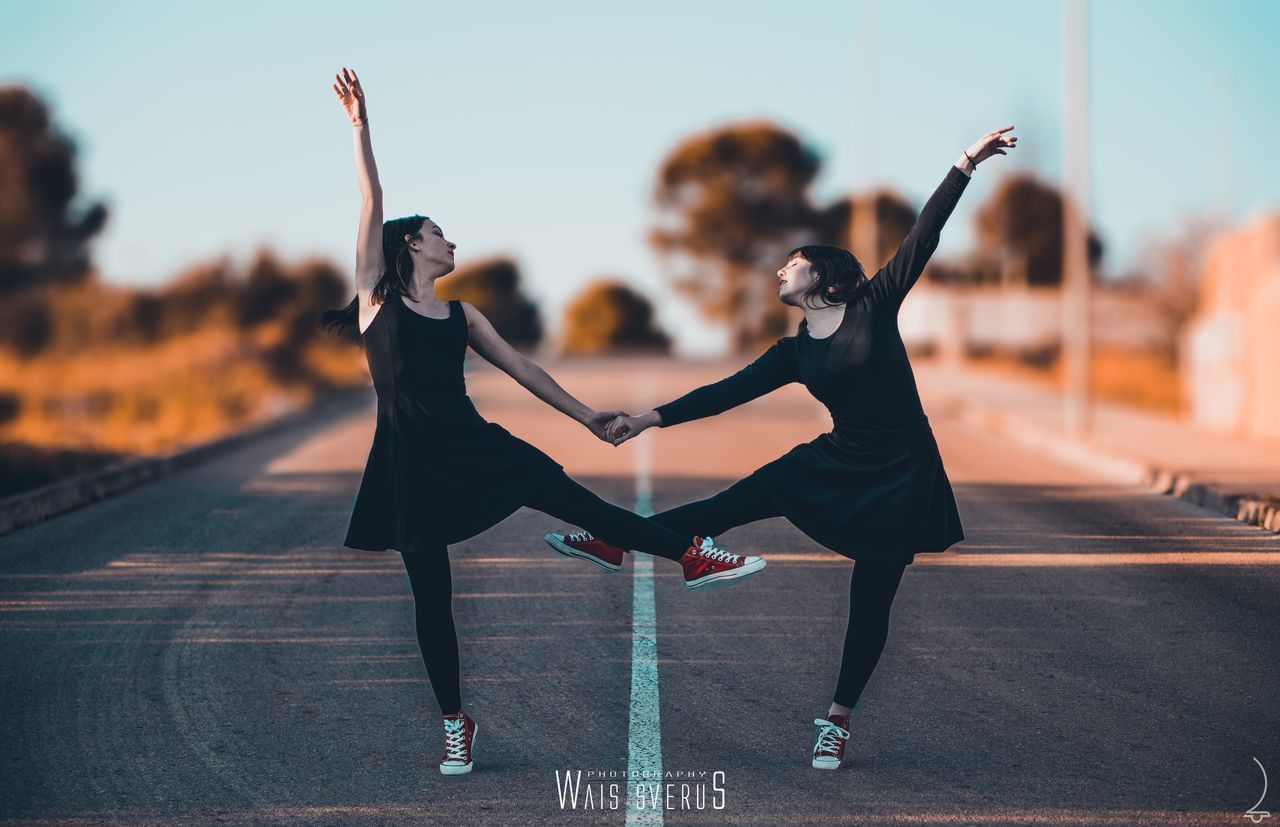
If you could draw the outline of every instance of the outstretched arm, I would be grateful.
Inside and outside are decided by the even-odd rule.
[[[939,243],[941,231],[969,182],[976,164],[995,154],[1007,154],[1003,148],[1016,146],[1017,137],[1004,135],[1013,125],[987,133],[971,145],[948,171],[947,175],[926,203],[914,225],[892,258],[872,279],[870,288],[879,299],[900,303],[917,280]]]
[[[353,127],[357,177],[362,197],[355,267],[357,292],[363,295],[370,293],[385,269],[382,242],[383,212],[382,193],[370,139],[366,102],[360,82],[354,71],[344,68],[341,74],[335,76],[334,90]]]
[[[736,373],[717,382],[700,387],[647,413],[632,417],[622,417],[611,424],[607,432],[611,442],[618,445],[649,427],[658,426],[665,427],[697,419],[713,416],[766,394],[797,379],[793,351],[794,339],[789,337],[778,341],[756,360]]]
[[[470,303],[462,302],[468,325],[470,346],[485,359],[509,375],[538,398],[586,427],[600,439],[606,440],[604,427],[622,412],[618,411],[596,412],[570,394],[540,367],[528,359],[502,338],[483,314]]]

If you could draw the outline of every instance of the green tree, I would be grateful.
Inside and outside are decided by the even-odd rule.
[[[601,278],[590,284],[573,299],[566,311],[563,350],[566,355],[591,355],[614,352],[639,351],[666,353],[670,350],[670,339],[655,323],[653,306],[644,296],[617,279]]]
[[[88,243],[104,226],[108,210],[99,202],[77,208],[73,206],[79,186],[75,165],[75,143],[53,127],[47,107],[26,88],[19,86],[0,86],[0,292],[59,282],[80,282],[88,275],[90,264]]]
[[[438,296],[441,300],[459,299],[469,302],[482,312],[501,336],[513,345],[526,349],[534,348],[541,340],[543,333],[538,307],[521,291],[519,270],[514,262],[505,258],[493,258],[459,269],[440,281]]]

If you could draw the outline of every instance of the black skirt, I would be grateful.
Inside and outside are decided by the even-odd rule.
[[[353,549],[402,551],[430,549],[465,540],[490,528],[520,508],[530,487],[545,485],[551,477],[563,474],[562,466],[540,450],[518,438],[494,422],[456,428],[434,420],[430,411],[419,400],[401,396],[389,402],[379,401],[377,426],[360,487],[355,497],[344,545]]]
[[[814,541],[850,559],[890,560],[910,564],[917,552],[941,552],[964,539],[956,502],[928,421],[897,431],[851,432],[847,430],[824,434],[756,470],[753,474],[781,513]]]

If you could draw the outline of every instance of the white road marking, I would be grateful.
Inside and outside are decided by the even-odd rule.
[[[649,554],[631,554],[633,590],[632,664],[627,779],[628,787],[626,825],[662,825],[664,821],[662,789],[662,759],[656,619],[654,593],[653,560]],[[644,516],[652,515],[651,435],[642,435],[635,440],[635,458],[636,512]]]

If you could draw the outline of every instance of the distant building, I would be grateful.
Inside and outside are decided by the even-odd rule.
[[[1210,247],[1201,279],[1199,308],[1183,332],[1180,354],[1183,388],[1193,422],[1245,438],[1280,438],[1280,214],[1270,214],[1241,229],[1224,235]]]

